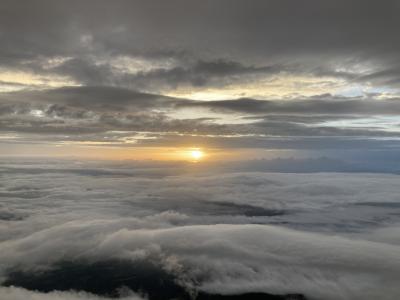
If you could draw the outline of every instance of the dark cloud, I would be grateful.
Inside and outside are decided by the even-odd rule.
[[[148,90],[166,87],[170,89],[176,88],[181,85],[187,85],[196,87],[217,86],[221,86],[231,84],[236,81],[241,83],[256,79],[253,76],[262,75],[274,75],[284,71],[286,67],[282,66],[256,67],[252,66],[245,66],[237,62],[220,60],[213,61],[199,61],[192,65],[182,67],[176,67],[169,69],[157,69],[147,72],[141,72],[124,78],[132,86]]]
[[[347,115],[397,115],[400,111],[400,103],[399,99],[395,99],[378,101],[369,99],[362,100],[344,99],[334,99],[329,100],[323,99],[314,98],[294,101],[276,101],[260,100],[244,98],[235,100],[207,101],[207,102],[194,101],[190,102],[183,102],[177,105],[183,106],[196,107],[206,107],[214,110],[231,111],[253,114],[264,114],[268,113],[273,114],[316,115],[332,114]]]
[[[215,79],[222,78],[222,83],[227,77],[260,73],[275,74],[287,69],[281,65],[293,64],[316,75],[331,75],[356,80],[360,75],[353,71],[338,71],[336,66],[349,66],[372,63],[379,69],[371,75],[363,76],[363,80],[387,76],[385,82],[398,86],[398,56],[400,44],[397,40],[399,23],[397,15],[400,8],[397,2],[389,0],[377,3],[373,1],[337,1],[331,3],[309,0],[302,3],[293,3],[289,1],[254,1],[250,4],[243,1],[171,1],[164,3],[157,1],[119,1],[117,6],[106,1],[62,2],[43,1],[28,4],[20,1],[4,1],[0,13],[2,33],[0,37],[2,46],[0,57],[2,64],[17,69],[32,68],[38,72],[45,72],[39,60],[60,56],[72,58],[60,66],[51,68],[53,72],[68,75],[86,84],[116,84],[152,87],[156,90],[158,84],[176,85],[182,83],[188,83],[197,86],[216,84]],[[175,59],[179,66],[123,76],[106,60],[119,55],[152,59],[159,58]]]
[[[92,34],[100,49],[105,48],[109,51],[129,52],[135,49],[151,48],[160,42],[168,48],[172,46],[201,51],[212,45],[213,51],[226,50],[233,46],[239,51],[261,55],[269,55],[275,52],[309,52],[323,51],[347,53],[351,51],[363,50],[372,53],[375,49],[395,53],[399,44],[395,39],[398,26],[398,2],[390,0],[378,3],[371,1],[337,1],[333,3],[323,3],[313,0],[302,3],[293,3],[289,1],[257,1],[251,4],[241,1],[207,1],[200,3],[193,1],[182,1],[178,0],[165,3],[157,1],[119,1],[118,5],[111,5],[108,1],[64,2],[41,1],[37,3],[28,4],[17,1],[5,1],[2,7],[2,23],[7,30],[3,37],[14,50],[20,41],[26,47],[19,50],[29,49],[47,52],[64,49],[64,53],[77,45],[65,37],[71,36],[79,40],[77,33]],[[161,45],[155,49],[162,49]]]
[[[352,99],[340,98],[328,95],[290,101],[245,99],[210,101],[198,101],[174,98],[113,87],[70,87],[41,91],[24,91],[2,94],[2,99],[0,124],[2,132],[38,133],[49,134],[70,134],[87,138],[95,140],[98,134],[103,134],[113,131],[123,131],[128,136],[135,132],[155,132],[160,139],[166,133],[225,136],[223,135],[235,135],[239,138],[244,135],[287,136],[300,137],[344,136],[367,137],[397,136],[396,132],[390,131],[383,125],[364,124],[357,127],[342,127],[334,125],[334,121],[348,122],[354,120],[375,117],[394,117],[400,113],[400,105],[398,99],[387,100],[365,99]],[[169,114],[188,108],[220,113],[222,118],[235,112],[243,120],[243,124],[229,124],[229,121],[216,122],[218,118],[196,118],[195,115],[187,119],[176,119]],[[252,145],[257,146],[256,138]],[[87,134],[93,134],[92,138]],[[117,139],[123,136],[117,135]]]
[[[178,66],[167,68],[157,68],[147,71],[138,70],[134,73],[124,72],[113,66],[108,62],[98,64],[94,61],[90,62],[81,58],[73,58],[48,71],[57,74],[66,75],[78,81],[90,85],[102,85],[126,87],[143,90],[157,91],[174,89],[180,86],[192,86],[196,87],[211,86],[221,86],[237,82],[248,81],[257,78],[256,75],[274,75],[289,69],[287,66],[270,66],[264,67],[246,66],[240,63],[221,59],[208,61],[203,61],[187,62]]]
[[[398,12],[400,8],[396,1],[338,1],[329,4],[312,0],[299,3],[288,1],[255,1],[250,4],[244,1],[158,1],[118,1],[118,5],[105,1],[52,1],[42,0],[34,3],[3,1],[0,11],[0,66],[4,72],[26,72],[41,79],[33,80],[7,75],[1,83],[5,89],[0,95],[0,133],[7,135],[18,135],[19,140],[4,138],[1,143],[22,143],[82,141],[111,143],[116,146],[129,146],[123,140],[138,134],[152,139],[135,140],[136,145],[188,145],[192,142],[206,142],[211,145],[258,148],[281,144],[274,137],[292,137],[297,149],[312,145],[320,149],[322,137],[336,137],[324,144],[335,149],[360,144],[375,144],[375,140],[367,143],[366,138],[386,137],[384,148],[396,143],[387,140],[398,136],[399,127],[395,120],[400,111],[398,96],[399,71]],[[183,91],[215,89],[223,94],[225,88],[237,89],[236,95],[248,98],[203,101],[168,97],[166,93],[177,95]],[[258,92],[274,95],[276,84],[282,90],[288,87],[293,80],[293,96],[256,97]],[[246,85],[255,85],[258,91],[247,97]],[[329,89],[332,84],[337,84],[338,93]],[[315,89],[310,94],[303,91],[305,87]],[[301,78],[308,78],[312,83],[304,83]],[[57,78],[56,88],[49,89]],[[348,142],[347,137],[353,137],[356,141]],[[310,142],[308,138],[318,139]]]

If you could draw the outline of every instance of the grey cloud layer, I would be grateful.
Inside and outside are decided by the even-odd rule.
[[[19,1],[4,1],[1,11],[2,47],[0,58],[3,65],[23,69],[32,69],[38,72],[51,72],[67,75],[86,84],[109,84],[142,87],[151,87],[156,90],[166,85],[188,84],[192,85],[223,84],[227,77],[262,73],[275,74],[285,71],[342,77],[352,80],[374,81],[399,87],[398,56],[400,44],[397,37],[400,24],[397,17],[400,8],[396,1],[361,1],[355,0],[324,3],[317,1],[306,1],[300,4],[289,1],[254,1],[250,4],[244,1],[170,1],[166,3],[159,1],[119,1],[115,6],[106,1],[67,2],[41,1],[29,4]],[[120,74],[107,60],[120,55],[136,57],[172,59],[178,64],[174,67],[133,74]],[[60,65],[44,71],[40,60],[59,56],[73,58]],[[344,68],[364,64],[373,64],[373,70],[362,74],[349,70],[337,70],[338,65]]]
[[[139,92],[121,88],[94,86],[91,87],[72,87],[55,89],[43,91],[26,91],[10,93],[4,93],[0,96],[3,103],[3,113],[9,113],[10,106],[15,105],[18,109],[18,103],[33,104],[47,106],[53,104],[55,109],[59,106],[67,108],[72,108],[110,112],[149,110],[163,110],[167,111],[172,109],[189,107],[202,108],[225,112],[236,112],[244,114],[274,114],[283,115],[287,114],[298,115],[358,115],[396,115],[400,113],[399,99],[395,99],[376,101],[373,96],[368,99],[337,97],[329,94],[297,99],[292,101],[270,100],[261,100],[246,98],[232,100],[228,99],[215,101],[197,101]]]
[[[19,134],[32,134],[26,141],[39,139],[33,135],[44,134],[41,140],[52,141],[60,140],[65,141],[99,141],[123,144],[123,138],[131,138],[138,133],[143,132],[150,138],[137,142],[147,145],[170,145],[196,141],[208,144],[242,147],[254,146],[263,148],[269,144],[277,144],[272,139],[279,137],[356,137],[360,138],[383,137],[398,137],[398,124],[392,124],[389,131],[384,123],[377,125],[366,123],[351,127],[330,124],[325,122],[336,122],[370,118],[394,118],[400,113],[399,99],[379,100],[373,98],[361,99],[350,99],[328,95],[287,101],[246,99],[211,101],[198,101],[162,96],[113,87],[66,87],[41,91],[21,91],[0,94],[0,131],[5,132],[13,132]],[[232,124],[226,119],[234,114],[243,124]],[[178,119],[170,114],[182,112],[182,117]],[[194,113],[185,115],[185,109],[193,109]],[[206,117],[211,113],[217,113],[216,117]],[[332,145],[333,140],[325,145]],[[342,145],[347,143],[344,139]]]
[[[108,1],[52,1],[43,0],[32,3],[17,1],[3,1],[0,10],[0,67],[2,72],[27,72],[42,79],[11,82],[14,76],[9,76],[0,84],[6,89],[24,89],[15,93],[2,92],[0,96],[0,131],[9,134],[17,134],[28,143],[39,140],[46,141],[82,140],[119,143],[122,133],[114,134],[109,131],[126,132],[125,139],[138,132],[152,132],[152,138],[138,143],[159,143],[178,140],[182,134],[208,135],[209,143],[247,145],[249,140],[242,135],[321,137],[325,136],[366,137],[398,137],[399,127],[394,119],[400,112],[398,101],[400,48],[398,36],[400,6],[396,1],[337,1],[329,3],[314,0],[297,3],[290,1],[210,1],[118,1],[112,4]],[[178,90],[237,88],[237,95],[246,95],[243,85],[253,85],[267,93],[269,87],[265,83],[277,81],[285,91],[285,79],[298,76],[317,81],[309,83],[294,80],[294,87],[299,86],[299,92],[283,103],[279,97],[263,101],[249,98],[220,101],[195,101],[164,96]],[[350,96],[359,84],[370,90],[360,92],[365,96],[347,97],[328,94],[310,96],[302,95],[303,86],[318,88],[319,93],[330,92],[321,78],[328,78],[340,86],[350,88]],[[373,118],[384,116],[385,120],[347,126],[352,119]],[[56,77],[61,88],[45,90]],[[255,146],[267,143],[260,138],[252,141]],[[230,124],[232,116],[241,122],[250,124]],[[236,141],[225,141],[225,136],[236,135]],[[381,100],[388,93],[394,95],[391,100]],[[178,135],[172,138],[165,133]],[[75,88],[67,85],[82,85]]]
[[[378,49],[396,54],[399,46],[396,36],[398,25],[397,13],[399,8],[398,3],[390,0],[377,3],[373,1],[337,1],[333,3],[322,3],[318,1],[306,1],[300,4],[289,1],[256,1],[250,4],[242,1],[207,1],[200,3],[193,1],[178,1],[165,3],[157,1],[118,1],[118,5],[112,5],[107,1],[66,2],[42,1],[28,4],[17,1],[4,1],[2,8],[2,24],[7,30],[3,36],[6,46],[3,51],[11,48],[14,54],[16,49],[32,49],[25,56],[44,53],[55,54],[63,49],[63,53],[76,49],[80,37],[73,34],[93,34],[100,50],[104,49],[111,51],[128,53],[135,49],[155,47],[161,41],[164,47],[157,46],[156,50],[167,53],[168,46],[203,50],[212,44],[214,51],[221,50],[225,52],[234,45],[239,51],[249,51],[245,54],[265,54],[288,52],[325,51],[336,52],[361,51],[372,52]]]

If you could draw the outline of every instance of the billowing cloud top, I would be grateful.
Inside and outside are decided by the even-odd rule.
[[[93,300],[116,298],[127,300],[148,299],[152,300],[173,299],[242,299],[305,300],[301,297],[238,296],[248,293],[264,293],[276,295],[300,294],[309,299],[335,300],[376,299],[392,300],[399,298],[398,275],[400,271],[399,238],[400,206],[398,202],[398,175],[325,173],[306,174],[253,172],[249,169],[245,172],[229,171],[228,167],[217,170],[193,168],[191,163],[140,162],[118,163],[8,159],[0,161],[0,250],[0,298],[10,300],[30,299]],[[227,298],[210,297],[220,293]]]

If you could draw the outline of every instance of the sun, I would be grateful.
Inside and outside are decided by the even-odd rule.
[[[190,153],[191,157],[195,160],[198,160],[202,158],[204,154],[201,150],[192,150]]]

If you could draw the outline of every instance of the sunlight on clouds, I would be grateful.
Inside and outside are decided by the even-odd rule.
[[[9,87],[4,89],[0,85],[0,92],[10,91],[11,85],[14,85],[13,91],[21,90],[27,87],[46,88],[53,88],[67,86],[79,86],[80,84],[64,76],[54,75],[40,75],[27,72],[19,71],[14,71],[10,70],[0,69],[0,81],[8,83]]]
[[[37,109],[33,109],[35,110],[31,110],[30,113],[32,116],[41,118],[45,116],[45,115],[44,111]]]
[[[130,74],[135,74],[141,72],[148,72],[157,69],[168,69],[172,68],[176,66],[176,62],[173,58],[161,59],[152,58],[152,59],[137,56],[133,56],[121,55],[122,56],[110,57],[96,57],[94,60],[96,65],[109,64],[120,72]]]
[[[0,135],[0,140],[5,140],[3,141],[12,140],[18,139],[19,136],[17,134],[11,133],[3,133],[1,134]]]
[[[60,66],[66,62],[72,59],[73,59],[73,57],[69,57],[55,56],[57,57],[52,57],[43,59],[41,63],[43,68],[46,69],[51,69]]]
[[[261,99],[269,99],[273,98],[280,99],[291,99],[301,97],[307,97],[329,93],[334,93],[348,84],[347,81],[332,77],[299,76],[287,74],[282,74],[273,77],[253,78],[249,80],[244,79],[244,82],[233,83],[220,87],[179,87],[175,90],[165,94],[169,96],[186,98],[194,100],[204,100],[206,101],[245,98],[246,97]]]
[[[192,119],[197,119],[201,118],[208,119],[207,123],[222,124],[252,124],[260,120],[255,118],[253,119],[243,119],[243,113],[228,113],[230,114],[215,112],[205,108],[181,108],[176,110],[166,113],[167,116],[173,119],[183,120]]]
[[[319,126],[324,127],[330,127],[358,129],[368,128],[370,129],[381,130],[385,132],[389,132],[396,133],[400,132],[400,127],[397,125],[400,124],[400,117],[396,116],[378,116],[372,117],[365,118],[359,118],[351,120],[346,120],[326,121],[318,124]]]

